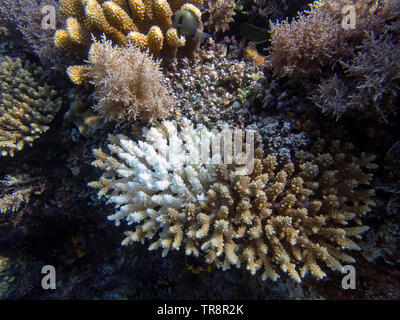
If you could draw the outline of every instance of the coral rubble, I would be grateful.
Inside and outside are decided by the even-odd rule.
[[[240,117],[242,121],[248,118],[248,111],[244,106],[248,98],[255,90],[264,76],[257,65],[252,61],[245,61],[241,59],[242,51],[238,47],[238,42],[234,39],[226,39],[221,43],[215,43],[212,39],[199,50],[197,56],[191,60],[183,59],[177,63],[173,63],[171,70],[167,70],[166,74],[171,83],[174,97],[177,103],[177,107],[182,110],[183,115],[197,121],[207,122],[210,121],[227,121]]]

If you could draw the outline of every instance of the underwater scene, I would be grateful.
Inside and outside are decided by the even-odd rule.
[[[398,300],[400,296],[400,0],[0,0],[0,300]],[[174,314],[167,306],[160,313]]]

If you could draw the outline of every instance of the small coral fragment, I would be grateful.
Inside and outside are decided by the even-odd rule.
[[[85,104],[81,100],[77,100],[72,102],[71,106],[68,112],[65,113],[64,117],[64,121],[72,123],[78,128],[80,134],[86,137],[91,137],[101,125],[103,121],[101,117],[94,112],[91,108],[87,108]]]

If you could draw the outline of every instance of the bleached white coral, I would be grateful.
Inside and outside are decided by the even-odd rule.
[[[171,226],[169,222],[172,210],[179,210],[181,216],[190,214],[190,209],[186,205],[204,200],[207,191],[216,180],[216,166],[211,164],[217,162],[217,158],[201,154],[202,144],[211,142],[217,136],[200,124],[195,130],[189,120],[184,119],[180,125],[180,131],[178,132],[175,122],[165,120],[160,127],[153,127],[144,133],[145,141],[134,142],[123,135],[109,136],[111,144],[107,145],[113,157],[103,153],[100,149],[94,150],[97,160],[93,164],[106,171],[98,182],[91,182],[91,186],[100,188],[99,196],[105,195],[112,187],[112,193],[108,195],[109,202],[115,203],[116,213],[107,218],[115,222],[117,226],[123,218],[130,224],[144,223],[125,240],[124,244],[140,239],[143,233],[150,239],[161,228],[161,234],[169,232]],[[169,251],[165,250],[164,255]]]

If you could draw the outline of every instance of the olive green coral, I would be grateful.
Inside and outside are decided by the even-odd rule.
[[[40,134],[49,129],[47,125],[52,121],[54,116],[61,106],[62,102],[61,98],[56,98],[57,92],[51,89],[48,85],[40,83],[38,77],[43,73],[43,69],[35,66],[28,62],[23,63],[21,59],[14,60],[9,57],[5,57],[4,61],[0,63],[0,81],[1,85],[0,100],[0,152],[2,156],[13,156],[15,151],[21,150],[26,145],[32,145],[33,141],[39,138]]]

